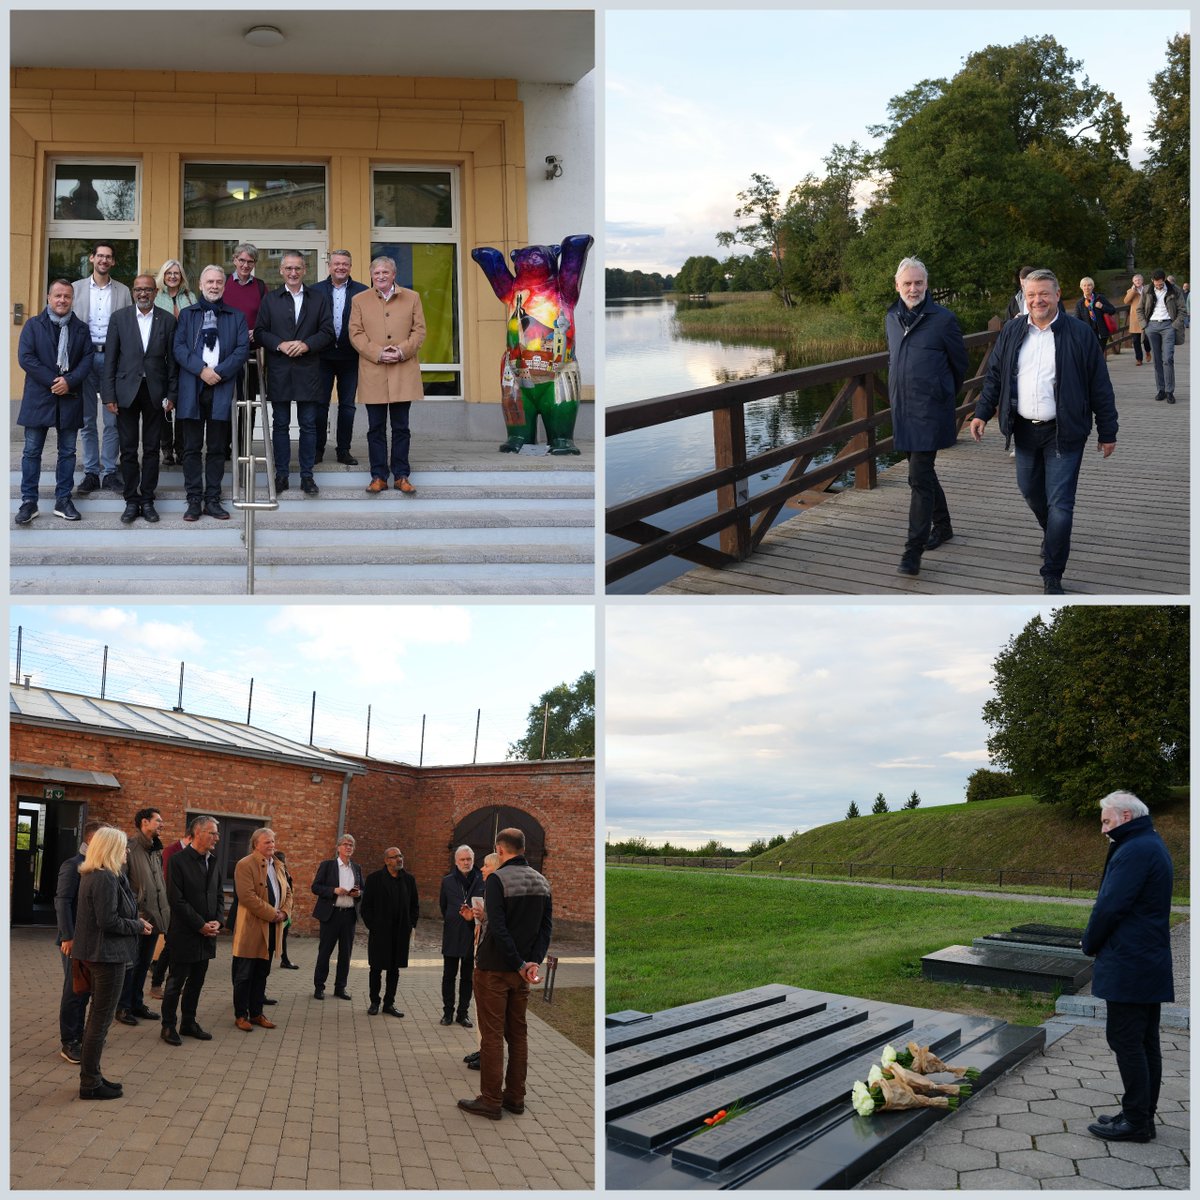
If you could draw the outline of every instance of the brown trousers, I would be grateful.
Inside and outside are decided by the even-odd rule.
[[[528,1058],[526,1014],[530,990],[529,985],[518,972],[475,969],[473,979],[480,1036],[481,1097],[488,1105],[499,1108],[503,1099],[516,1104],[524,1103]],[[504,1069],[504,1044],[508,1047],[508,1070]]]

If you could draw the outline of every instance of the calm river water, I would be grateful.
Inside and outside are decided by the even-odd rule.
[[[811,365],[786,353],[784,346],[762,338],[752,343],[733,343],[681,334],[674,318],[674,299],[609,301],[605,316],[605,390],[608,404],[615,405]],[[612,505],[714,468],[711,415],[705,415],[623,435],[606,441],[606,503]],[[747,448],[751,456],[810,434],[836,393],[836,384],[749,403],[745,409]],[[683,573],[692,565],[672,557],[609,585],[612,594],[643,594]],[[715,512],[715,497],[702,497],[653,517],[653,523],[673,529]],[[752,496],[783,477],[785,466],[750,478]],[[630,543],[609,536],[605,555],[610,557],[632,547]],[[786,508],[780,520],[794,513]],[[717,545],[715,536],[706,543]]]

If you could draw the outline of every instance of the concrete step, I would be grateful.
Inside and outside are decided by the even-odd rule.
[[[1055,1012],[1058,1017],[1085,1022],[1103,1022],[1106,1018],[1106,1002],[1089,994],[1061,995],[1056,1002]],[[1190,1028],[1190,1006],[1177,1004],[1162,1004],[1160,1022],[1167,1027],[1186,1030]]]

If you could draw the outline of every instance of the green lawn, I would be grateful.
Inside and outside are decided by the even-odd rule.
[[[630,1008],[649,1012],[772,982],[962,1013],[983,1013],[1016,1023],[1038,1024],[1053,1012],[1053,996],[989,991],[925,982],[920,973],[920,956],[952,944],[970,945],[974,938],[1028,921],[1082,927],[1090,910],[1076,906],[803,883],[767,876],[616,868],[606,871],[606,1007],[609,1012]]]

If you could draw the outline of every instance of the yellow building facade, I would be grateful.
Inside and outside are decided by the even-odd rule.
[[[498,368],[504,345],[506,313],[469,257],[472,247],[491,245],[507,252],[527,242],[524,114],[516,81],[505,79],[18,68],[11,72],[10,395],[19,395],[23,380],[15,358],[21,320],[41,310],[51,276],[87,274],[86,247],[99,236],[119,242],[117,277],[128,283],[133,270],[157,271],[165,260],[178,257],[190,268],[215,260],[231,270],[232,246],[245,239],[260,247],[258,273],[269,286],[278,286],[277,259],[284,249],[300,248],[309,262],[308,283],[326,276],[328,252],[347,248],[354,256],[354,277],[366,281],[373,253],[390,252],[400,261],[399,282],[439,289],[424,306],[441,314],[433,360],[423,351],[427,390],[435,397],[499,405]]]

